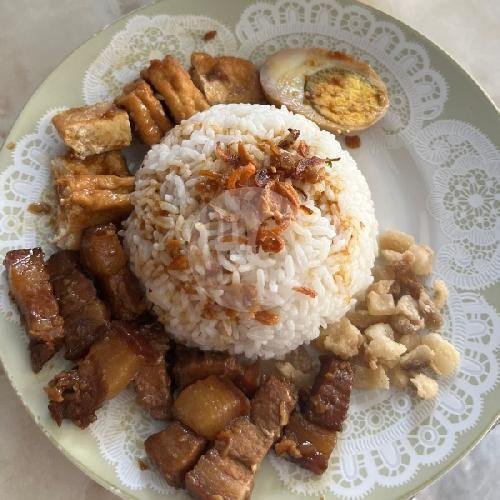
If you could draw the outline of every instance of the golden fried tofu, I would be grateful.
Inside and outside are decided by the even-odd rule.
[[[194,84],[186,70],[182,66],[180,62],[171,56],[167,55],[162,61],[156,59],[151,61],[149,67],[141,72],[141,77],[150,82],[158,93],[162,95],[169,110],[176,123],[188,118],[194,114],[200,111],[206,110],[209,106],[203,95]]]
[[[101,154],[90,156],[84,159],[78,158],[70,153],[60,156],[55,157],[51,162],[51,169],[55,179],[67,175],[93,174],[96,175],[114,175],[124,177],[130,175],[125,159],[120,151],[112,151]]]
[[[135,127],[140,138],[145,144],[150,145],[159,143],[166,131],[172,128],[172,124],[166,116],[161,103],[155,96],[150,86],[143,79],[139,79],[124,87],[122,95],[115,99],[115,104],[125,109],[129,114],[135,125]]]
[[[131,143],[131,134],[129,118],[126,112],[117,108],[113,103],[99,103],[94,105],[68,109],[54,116],[52,121],[64,143],[72,150],[75,155],[81,158],[102,153],[108,151],[121,149]]]
[[[61,248],[75,250],[79,248],[83,230],[88,227],[108,222],[120,220],[127,216],[132,209],[130,194],[134,188],[134,176],[120,177],[113,175],[87,175],[69,175],[61,177],[55,180],[56,195],[58,204],[56,223],[56,235],[55,242]]]
[[[227,56],[214,57],[205,53],[194,52],[191,57],[191,76],[195,84],[203,93],[209,105],[233,103],[250,103],[254,104],[266,102],[260,83],[259,72],[253,63],[247,60],[235,57]]]

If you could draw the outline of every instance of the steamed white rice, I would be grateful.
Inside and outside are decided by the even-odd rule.
[[[218,105],[192,117],[173,129],[160,144],[152,147],[136,177],[135,208],[126,225],[125,240],[133,270],[145,286],[147,296],[165,327],[179,342],[205,349],[225,350],[250,357],[277,358],[318,336],[321,328],[340,319],[354,304],[355,296],[371,283],[371,268],[375,260],[377,225],[368,185],[349,154],[343,151],[333,135],[320,129],[305,117],[272,106],[256,105]],[[241,140],[256,157],[264,155],[254,144],[263,139],[278,140],[286,135],[289,128],[300,130],[300,136],[311,148],[311,154],[324,158],[341,158],[327,167],[326,180],[301,186],[310,199],[306,204],[314,213],[298,210],[296,218],[284,232],[285,248],[279,253],[269,254],[261,250],[257,253],[245,244],[223,248],[212,242],[210,223],[203,214],[204,206],[194,198],[200,170],[219,171],[228,168],[213,154],[216,143],[233,144]],[[220,300],[231,286],[237,287],[243,284],[255,286],[260,307],[280,316],[277,325],[265,325],[256,320],[251,312],[242,310],[230,315]],[[189,268],[180,272],[167,269],[172,259],[168,251],[169,240],[180,240],[187,255],[203,257],[190,260]],[[220,289],[207,281],[204,260],[215,250],[226,282]],[[296,292],[293,287],[309,287],[318,294],[315,298]],[[207,316],[206,304],[216,304]]]

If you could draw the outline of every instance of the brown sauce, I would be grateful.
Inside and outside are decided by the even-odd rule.
[[[346,146],[351,149],[355,149],[359,148],[361,144],[361,140],[359,136],[358,135],[354,135],[352,136],[345,136],[344,141]]]
[[[42,202],[38,202],[40,203],[31,203],[28,207],[28,211],[34,214],[40,215],[45,214],[49,214],[51,210],[50,205],[46,203]]]

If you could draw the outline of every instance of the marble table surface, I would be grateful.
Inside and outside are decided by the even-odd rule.
[[[63,58],[98,30],[122,15],[149,2],[140,0],[0,0],[0,59],[3,65],[0,76],[0,145],[4,140],[15,118],[36,87]],[[12,500],[64,500],[109,500],[117,498],[89,479],[58,452],[38,429],[17,399],[0,366],[0,498]],[[398,18],[415,28],[440,45],[468,71],[500,107],[500,39],[498,35],[498,21],[500,17],[500,0],[485,0],[368,0],[364,2]],[[490,500],[497,498],[500,487],[500,475],[494,473],[500,460],[500,428],[497,427],[465,458],[451,471],[416,497],[420,500],[454,499],[463,500],[471,498]]]

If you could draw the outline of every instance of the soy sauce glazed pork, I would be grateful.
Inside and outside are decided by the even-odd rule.
[[[59,251],[51,256],[48,261],[47,267],[54,293],[59,305],[60,313],[64,320],[64,333],[65,355],[66,359],[75,360],[83,358],[87,353],[90,347],[101,334],[101,327],[108,325],[110,317],[108,309],[105,303],[97,297],[97,293],[93,283],[83,272],[80,265],[78,253],[70,251]]]
[[[147,311],[148,307],[144,299],[140,283],[129,269],[126,256],[117,234],[115,225],[111,223],[88,228],[84,231],[81,244],[80,254],[85,267],[98,281],[111,308],[113,318],[123,320],[134,320]]]
[[[348,362],[339,360],[330,355],[320,357],[321,367],[311,390],[303,399],[302,409],[294,412],[288,424],[284,430],[284,435],[275,447],[276,453],[317,474],[321,474],[327,469],[329,460],[337,441],[337,434],[341,429],[346,416],[349,405],[353,379],[352,370]]]
[[[252,395],[260,385],[260,380],[261,374],[259,361],[248,364],[243,364],[241,360],[226,353],[209,351],[202,351],[178,345],[175,350],[175,362],[173,368],[173,374],[178,390],[182,389],[198,380],[203,379],[211,375],[218,375],[229,379],[241,390],[247,395]]]
[[[26,249],[14,250],[7,252],[4,261],[11,296],[17,305],[20,312],[22,321],[29,338],[29,347],[32,367],[35,372],[39,372],[43,366],[56,352],[60,347],[63,341],[63,320],[60,315],[58,306],[44,261],[44,254],[40,247],[30,250]]]
[[[236,499],[246,499],[250,497],[253,488],[256,471],[270,447],[288,421],[291,412],[297,401],[297,393],[292,384],[270,376],[258,390],[251,403],[251,421],[245,417],[234,420],[219,434],[213,446],[200,459],[192,471],[186,474],[186,488],[193,497],[207,500],[215,498]]]
[[[49,410],[54,420],[60,425],[64,419],[68,419],[80,427],[85,428],[96,419],[96,412],[106,400],[112,399],[129,385],[137,376],[146,364],[156,363],[157,357],[157,352],[138,326],[126,322],[114,321],[105,330],[102,334],[102,338],[91,347],[86,357],[75,367],[59,374],[51,380],[45,390],[49,398]],[[165,404],[169,403],[167,398]]]

